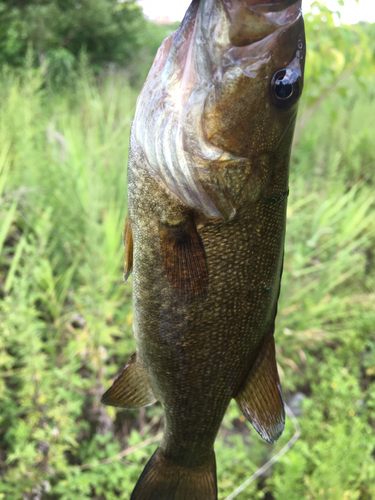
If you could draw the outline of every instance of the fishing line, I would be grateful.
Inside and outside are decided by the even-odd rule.
[[[288,405],[284,403],[286,413],[291,420],[293,424],[295,429],[295,433],[286,445],[264,465],[254,474],[241,485],[232,493],[224,500],[231,500],[235,498],[242,492],[256,479],[266,471],[291,449],[296,442],[301,436],[301,429],[299,424],[294,414],[291,409]]]

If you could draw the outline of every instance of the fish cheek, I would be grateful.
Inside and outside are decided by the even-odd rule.
[[[235,79],[230,75],[225,75],[221,83],[211,87],[206,100],[203,115],[203,127],[205,135],[210,142],[223,150],[240,157],[249,157],[249,150],[252,150],[254,126],[254,120],[256,116],[264,107],[264,99],[258,96],[266,95],[266,87],[263,82],[250,78],[243,74],[238,74]]]
[[[270,87],[273,77],[277,71],[288,68],[293,69],[299,76],[299,97],[302,91],[305,50],[304,21],[301,19],[290,28],[281,31],[273,48],[268,55],[267,62],[252,70],[251,66],[224,73],[222,79],[214,82],[209,90],[205,101],[202,120],[204,133],[209,141],[216,146],[234,155],[247,158],[272,153],[277,147],[285,131],[293,122],[295,118],[297,106],[295,105],[280,110],[274,104],[270,95]]]
[[[235,85],[226,89],[212,91],[212,95],[206,100],[203,118],[204,131],[209,141],[218,147],[239,157],[252,158],[268,154],[275,150],[285,130],[289,125],[295,113],[292,109],[281,112],[273,105],[270,99],[269,84],[272,70],[264,72],[262,78],[251,78],[241,74]]]
[[[192,216],[188,216],[187,218],[174,224],[163,222],[160,223],[160,238],[161,242],[163,266],[169,283],[173,290],[179,294],[182,298],[189,299],[204,295],[207,289],[208,281],[208,276],[205,253],[201,239],[199,235]]]

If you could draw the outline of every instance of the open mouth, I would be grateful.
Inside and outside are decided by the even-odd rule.
[[[238,47],[243,47],[259,41],[282,27],[295,21],[301,13],[301,0],[223,0],[227,12],[231,22],[229,36],[231,44]]]

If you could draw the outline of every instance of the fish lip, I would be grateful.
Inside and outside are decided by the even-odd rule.
[[[279,24],[283,23],[287,24],[289,20],[296,17],[296,15],[301,14],[302,8],[302,0],[227,0],[218,0],[222,2],[229,17],[232,18],[234,13],[240,8],[243,7],[258,14],[268,17],[270,22],[275,22]],[[282,18],[284,21],[276,20]]]
[[[226,6],[230,6],[234,4],[245,6],[249,8],[259,9],[271,11],[275,11],[284,10],[296,4],[301,3],[301,0],[222,0]]]
[[[284,12],[284,16],[292,17],[301,12],[302,8],[302,0],[276,0],[278,1],[270,0],[265,2],[264,0],[260,2],[255,0],[242,0],[248,7],[257,12],[262,12],[265,14],[270,14],[272,18],[272,13],[276,14]]]

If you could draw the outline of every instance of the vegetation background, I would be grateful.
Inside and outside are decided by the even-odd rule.
[[[123,285],[121,232],[126,213],[126,170],[129,132],[138,91],[161,40],[176,27],[156,25],[146,20],[136,2],[108,0],[0,0],[0,482],[0,499],[23,500],[127,500],[144,464],[157,445],[164,422],[158,405],[137,411],[123,411],[99,405],[100,397],[136,348],[132,335],[131,283]],[[238,495],[237,499],[292,500],[370,500],[375,498],[375,198],[374,194],[375,26],[365,23],[352,26],[336,25],[332,13],[318,2],[306,19],[308,50],[306,85],[300,110],[292,162],[285,267],[276,332],[277,356],[286,400],[295,412],[302,430],[301,438],[274,466]],[[216,442],[220,500],[224,499],[288,442],[295,430],[289,420],[280,442],[273,446],[263,443],[234,405],[229,408]]]

